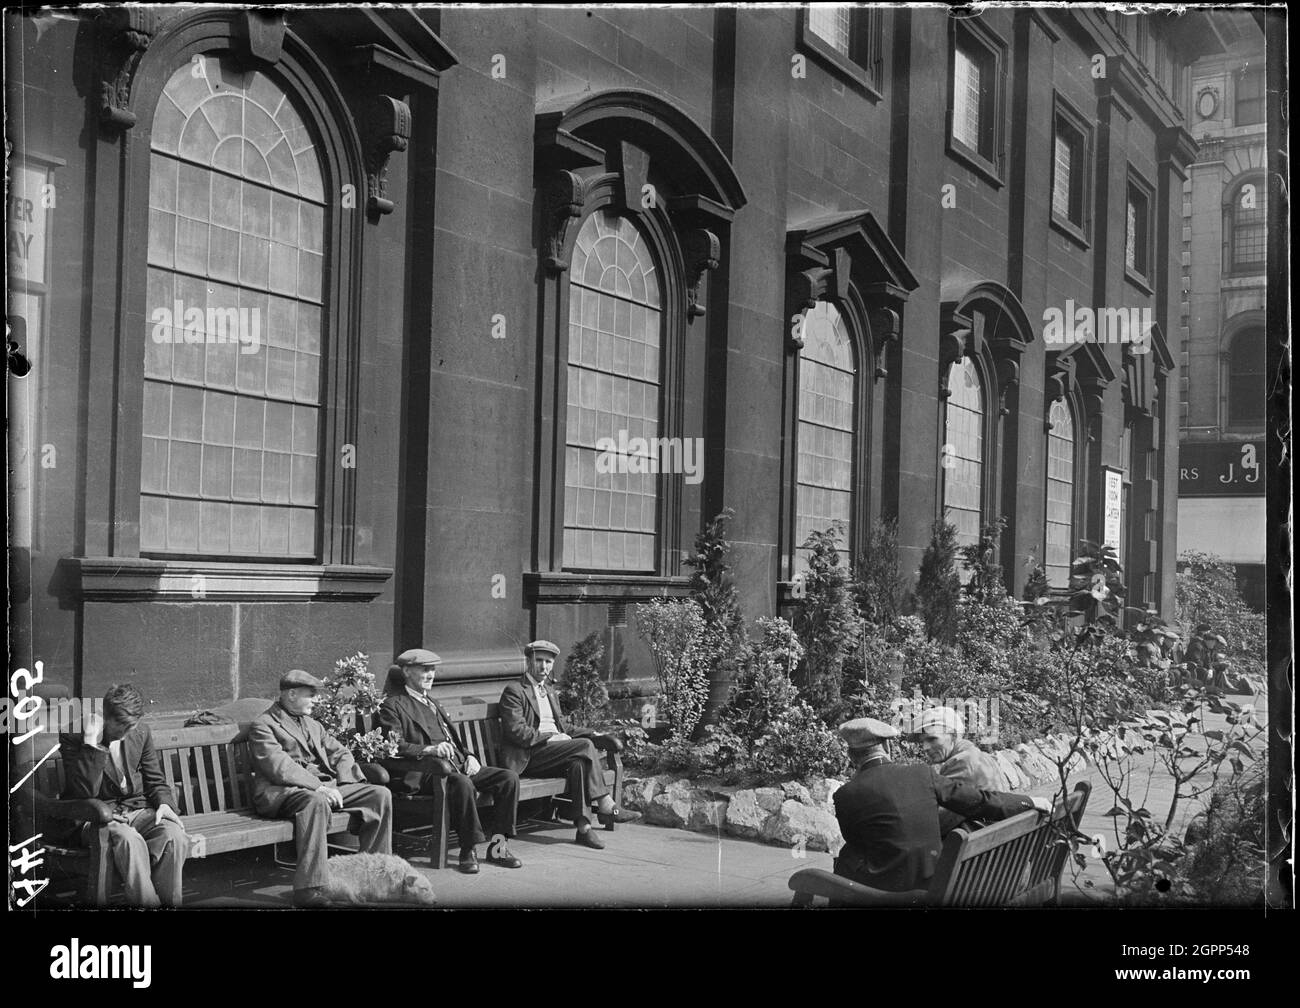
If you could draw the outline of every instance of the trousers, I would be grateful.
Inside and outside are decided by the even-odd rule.
[[[294,819],[294,835],[297,853],[297,866],[293,883],[295,890],[328,885],[327,846],[330,819],[333,813],[328,797],[321,791],[295,787],[285,796],[276,818]],[[366,783],[336,784],[343,798],[344,811],[361,812],[359,828],[354,822],[354,832],[358,834],[360,853],[391,854],[392,799],[388,788]]]
[[[447,787],[446,797],[450,827],[458,834],[461,850],[467,850],[499,833],[508,838],[515,836],[520,775],[508,769],[484,766],[473,777],[459,772],[446,775],[434,770],[426,771],[421,779],[420,794],[436,794],[439,780],[445,779]],[[485,793],[492,797],[493,805],[485,811],[481,822],[475,793]],[[417,761],[415,769],[423,769],[422,764],[433,764],[435,759]],[[484,825],[488,828],[485,836]]]
[[[605,782],[603,765],[600,752],[589,739],[572,739],[550,742],[530,750],[529,761],[519,776],[535,778],[565,778],[567,783],[573,818],[585,817],[591,805],[609,792]]]
[[[153,808],[143,808],[125,813],[127,822],[112,821],[104,827],[108,832],[110,851],[128,899],[132,905],[153,908],[161,906],[178,907],[182,900],[182,872],[189,850],[188,839],[182,827],[172,820],[159,821]]]

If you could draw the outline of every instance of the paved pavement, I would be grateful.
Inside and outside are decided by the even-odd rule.
[[[601,832],[607,848],[601,852],[574,845],[572,828],[561,824],[531,825],[510,845],[525,867],[514,870],[483,863],[479,876],[465,876],[454,869],[432,870],[415,845],[398,836],[396,851],[431,879],[441,908],[489,907],[748,908],[788,908],[791,896],[785,882],[796,869],[807,866],[831,869],[830,854],[810,852],[798,860],[790,850],[732,838],[635,824],[620,825],[614,833]],[[191,861],[185,870],[186,907],[288,907],[292,872],[275,866],[265,854],[256,862],[248,853]]]

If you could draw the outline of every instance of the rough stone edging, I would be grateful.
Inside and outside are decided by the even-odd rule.
[[[690,831],[718,833],[790,848],[837,853],[843,842],[834,813],[833,794],[843,782],[831,777],[756,788],[697,785],[688,779],[665,774],[647,778],[625,779],[621,803],[626,809],[641,812],[645,823]],[[1070,736],[1062,734],[991,752],[1002,773],[1004,791],[1015,792],[1060,781],[1054,758],[1068,752]],[[1073,773],[1089,762],[1083,754],[1076,753],[1068,770]]]

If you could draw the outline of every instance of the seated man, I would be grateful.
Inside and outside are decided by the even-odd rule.
[[[104,698],[103,716],[90,713],[80,735],[64,734],[59,741],[66,782],[61,799],[97,799],[108,804],[113,819],[106,824],[111,852],[129,902],[139,907],[178,906],[182,903],[182,872],[189,850],[188,839],[173,808],[176,800],[165,778],[149,727],[140,721],[144,706],[141,694],[130,684],[112,686]],[[93,824],[70,827],[68,841],[83,842]]]
[[[869,717],[842,724],[839,730],[846,743],[855,776],[835,792],[833,801],[845,844],[834,862],[834,873],[884,891],[901,892],[924,888],[934,871],[940,852],[939,810],[948,809],[965,818],[975,816],[998,821],[1034,807],[1049,813],[1052,805],[1045,799],[983,790],[944,776],[928,765],[895,765],[890,759],[886,741],[899,733],[893,726]]]
[[[997,791],[1004,785],[1004,777],[995,759],[965,738],[965,722],[955,709],[947,707],[932,707],[922,713],[918,727],[921,743],[930,762],[935,765],[939,773],[959,783],[966,783],[980,790]],[[943,809],[940,814],[941,835],[945,835],[965,821],[959,814]],[[977,827],[982,824],[975,820],[970,825]]]
[[[248,736],[253,766],[252,798],[256,812],[269,818],[293,819],[297,858],[293,899],[296,906],[319,907],[329,904],[322,891],[329,879],[326,863],[329,822],[333,811],[346,810],[359,815],[360,852],[391,854],[392,796],[387,788],[366,783],[350,751],[327,733],[323,726],[310,716],[323,683],[303,670],[292,670],[280,679],[280,699],[253,721]]]
[[[490,794],[493,799],[487,836],[514,837],[520,775],[510,769],[482,766],[475,754],[465,751],[440,704],[429,695],[441,658],[425,649],[411,649],[397,656],[394,667],[402,672],[406,685],[401,692],[390,692],[379,709],[378,720],[385,733],[395,733],[400,739],[397,757],[380,762],[399,785],[411,794],[435,794],[439,779],[446,779],[449,820],[460,841],[459,871],[475,875],[479,870],[475,846],[486,841],[476,804],[475,791]],[[513,869],[523,865],[504,843],[488,846],[487,861]]]
[[[589,818],[582,813],[592,805],[606,830],[613,830],[615,822],[631,822],[640,818],[640,814],[618,810],[606,787],[602,760],[593,738],[610,745],[618,740],[567,726],[556,693],[548,682],[560,649],[550,641],[537,640],[524,647],[527,666],[523,679],[507,684],[499,701],[502,732],[501,761],[524,777],[545,778],[566,778],[577,832],[574,842],[600,850],[605,846],[592,830]]]

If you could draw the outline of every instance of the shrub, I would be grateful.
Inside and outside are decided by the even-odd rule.
[[[900,617],[906,590],[906,580],[899,565],[897,518],[877,520],[873,525],[866,545],[856,563],[857,602],[861,615],[867,622],[880,626],[890,626]]]
[[[932,526],[931,540],[923,555],[915,591],[916,610],[924,625],[929,638],[950,644],[956,629],[956,607],[960,592],[960,581],[954,563],[957,547],[957,527],[943,520],[936,520]]]
[[[704,526],[694,539],[695,554],[684,559],[684,564],[693,569],[690,584],[691,595],[701,607],[706,624],[721,636],[736,642],[743,641],[744,633],[738,596],[727,558],[732,544],[725,539],[726,526],[734,516],[734,511],[727,507]]]
[[[756,742],[747,770],[756,779],[768,781],[784,781],[814,777],[843,777],[847,768],[847,749],[840,735],[826,727],[807,703],[798,701],[780,715]]]
[[[880,627],[869,626],[859,650],[845,661],[841,695],[843,703],[838,717],[828,722],[832,726],[845,720],[863,717],[872,717],[882,720],[889,720],[891,713],[891,702],[897,698],[898,686],[892,679],[893,665],[903,659],[900,649],[880,632]]]
[[[1189,825],[1184,841],[1186,850],[1179,874],[1186,888],[1184,892],[1192,901],[1203,904],[1240,906],[1262,905],[1264,901],[1266,865],[1264,828],[1267,811],[1267,776],[1262,762],[1255,764],[1236,782],[1221,782],[1214,790],[1205,812]]]
[[[692,600],[669,601],[656,599],[636,606],[635,611],[639,636],[648,643],[655,660],[663,709],[675,738],[683,742],[689,739],[704,713],[709,693],[707,663],[712,646],[700,607]]]
[[[593,632],[573,646],[566,657],[563,676],[558,693],[563,707],[571,719],[578,725],[594,725],[607,715],[610,698],[602,675],[601,664],[605,651],[599,632]]]
[[[1264,692],[1266,656],[1266,620],[1263,614],[1254,611],[1241,599],[1236,583],[1235,568],[1212,555],[1188,551],[1179,556],[1180,569],[1176,576],[1176,619],[1185,628],[1209,627],[1221,635],[1223,656],[1229,664],[1232,681],[1220,685],[1249,685],[1257,692]]]
[[[838,522],[825,531],[813,532],[802,546],[810,551],[805,579],[805,601],[794,618],[793,625],[805,649],[799,684],[803,695],[822,717],[833,717],[840,702],[844,662],[860,645],[865,626],[856,604],[856,586],[851,572],[837,549],[841,534]]]
[[[312,715],[332,735],[351,750],[358,762],[371,762],[396,755],[397,740],[385,737],[381,729],[377,728],[363,734],[355,730],[357,715],[370,715],[377,711],[383,699],[368,668],[368,655],[359,652],[336,661],[333,673],[326,678]]]
[[[995,523],[982,528],[979,542],[962,547],[959,553],[970,575],[962,590],[964,595],[977,601],[998,604],[1007,593],[1003,578],[1003,569],[998,560],[1000,537],[1006,525],[1006,518],[999,518]]]
[[[790,679],[790,673],[804,656],[804,649],[789,623],[778,617],[758,619],[757,626],[763,634],[759,641],[749,644],[726,703],[719,713],[718,730],[712,734],[726,750],[734,751],[738,759],[748,758],[752,753],[755,742],[779,716],[797,701],[798,691]]]

